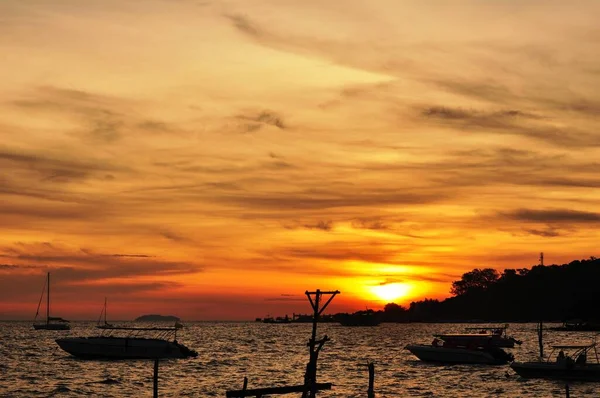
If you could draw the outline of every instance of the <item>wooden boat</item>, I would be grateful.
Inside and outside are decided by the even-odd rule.
[[[543,360],[524,362],[514,362],[510,365],[513,370],[523,378],[541,378],[582,381],[591,381],[600,382],[600,364],[596,347],[596,343],[586,345],[560,345],[552,346],[553,350],[545,361]],[[589,363],[589,357],[593,348],[595,362]],[[558,355],[553,355],[558,349]]]
[[[479,336],[470,340],[465,338],[461,334],[457,339],[452,335],[436,335],[433,341],[430,345],[420,344],[410,344],[404,347],[422,361],[455,364],[487,364],[494,365],[505,364],[512,361],[514,358],[512,354],[508,353],[501,348],[495,345],[492,337],[486,336]]]
[[[47,277],[43,291],[39,301],[35,317],[33,326],[35,330],[69,330],[70,326],[69,321],[64,319],[60,317],[50,317],[50,274],[48,271]],[[41,323],[35,323],[39,314],[39,312],[44,295],[44,291],[46,291],[46,321]]]
[[[171,327],[103,327],[101,336],[90,337],[72,337],[56,339],[56,343],[65,351],[77,357],[88,359],[151,359],[196,357],[198,353],[177,342],[176,336],[177,328]]]

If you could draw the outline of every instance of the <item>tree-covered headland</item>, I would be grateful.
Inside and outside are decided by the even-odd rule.
[[[591,256],[589,259],[571,261],[567,264],[546,266],[538,265],[531,268],[507,269],[501,272],[491,268],[475,269],[462,275],[461,279],[452,283],[450,292],[453,296],[442,301],[431,299],[413,302],[406,308],[390,302],[379,315],[384,322],[429,322],[452,321],[460,322],[469,321],[493,322],[508,321],[517,322],[540,321],[562,321],[576,318],[584,320],[600,320],[600,259]]]

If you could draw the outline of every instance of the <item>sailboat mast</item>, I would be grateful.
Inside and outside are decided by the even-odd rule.
[[[47,276],[47,313],[46,322],[48,325],[49,321],[50,305],[50,274],[48,271]]]
[[[105,297],[104,314],[104,323],[106,326],[107,322],[107,298]]]

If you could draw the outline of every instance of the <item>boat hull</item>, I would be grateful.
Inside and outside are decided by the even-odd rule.
[[[181,344],[165,340],[157,339],[131,338],[121,337],[78,337],[74,338],[68,338],[56,339],[57,344],[65,351],[74,356],[87,359],[145,359],[168,358],[184,358],[197,356],[196,352],[189,349]]]
[[[422,361],[453,364],[488,364],[495,365],[504,364],[509,361],[495,357],[491,352],[483,350],[477,350],[462,348],[435,347],[426,345],[407,345],[405,348]]]
[[[35,330],[70,330],[70,325],[68,324],[34,324],[33,326]]]
[[[590,381],[600,382],[600,364],[575,365],[570,367],[556,363],[550,362],[514,362],[509,366],[518,374],[524,378],[542,378],[567,380]]]

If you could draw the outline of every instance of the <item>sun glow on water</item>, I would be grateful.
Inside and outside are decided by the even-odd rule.
[[[389,303],[404,297],[408,294],[411,289],[409,285],[404,283],[389,283],[371,287],[372,293],[376,296],[382,301]]]

